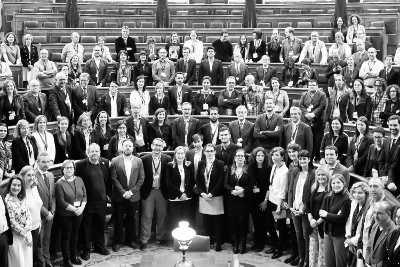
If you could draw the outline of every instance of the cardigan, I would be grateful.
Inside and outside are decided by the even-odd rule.
[[[323,218],[325,222],[324,226],[324,230],[325,234],[330,233],[332,237],[345,237],[345,228],[346,222],[349,216],[351,207],[351,201],[348,192],[342,192],[340,193],[334,193],[326,195],[322,204],[321,209],[328,212],[327,217]]]

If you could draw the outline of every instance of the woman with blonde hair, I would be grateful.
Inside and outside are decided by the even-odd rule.
[[[38,148],[38,153],[47,152],[49,153],[50,159],[53,163],[54,162],[55,156],[55,144],[53,135],[49,132],[47,130],[47,125],[48,121],[45,115],[40,115],[35,118],[33,129],[33,133],[32,135],[36,140],[36,144]]]
[[[160,108],[161,108],[165,109],[166,113],[170,115],[170,102],[168,97],[164,92],[164,83],[160,82],[158,82],[155,86],[155,93],[154,95],[150,97],[149,106],[149,115],[154,115],[156,111]]]
[[[69,66],[68,73],[68,80],[71,86],[73,87],[77,85],[79,85],[80,80],[79,79],[80,76],[83,72],[81,65],[79,62],[79,58],[78,54],[73,54],[75,55],[72,55],[68,63],[68,68]]]
[[[25,119],[25,113],[23,99],[21,95],[17,94],[17,88],[15,82],[12,80],[8,80],[3,83],[2,93],[0,96],[0,121],[10,126],[14,126],[20,119]]]
[[[73,155],[73,159],[83,159],[87,157],[86,152],[89,147],[90,143],[99,143],[95,136],[93,130],[90,116],[84,113],[78,118],[76,129],[74,130],[74,134],[72,138]]]
[[[20,51],[21,55],[21,60],[23,67],[23,81],[26,83],[30,81],[32,77],[31,76],[31,72],[33,69],[34,64],[38,61],[38,51],[36,46],[32,45],[33,40],[33,36],[30,34],[25,34],[23,37],[23,45]]]

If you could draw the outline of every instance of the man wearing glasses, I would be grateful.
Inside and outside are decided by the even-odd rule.
[[[172,128],[173,143],[174,149],[179,146],[183,146],[188,147],[192,143],[192,139],[193,135],[200,132],[200,122],[198,119],[190,117],[192,110],[192,105],[188,102],[184,102],[182,105],[182,116],[178,118],[174,119],[173,123]]]
[[[238,106],[242,104],[242,93],[235,89],[236,82],[235,77],[231,76],[229,76],[226,80],[227,88],[221,91],[218,98],[218,104],[220,112],[220,115],[236,115],[235,111]]]
[[[384,79],[380,78],[377,78],[374,83],[374,87],[375,93],[371,94],[372,104],[372,115],[371,119],[374,126],[382,126],[383,121],[380,117],[380,113],[385,111],[384,110],[386,101],[388,100],[386,92],[386,85]]]

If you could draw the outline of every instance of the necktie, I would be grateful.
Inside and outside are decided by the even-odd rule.
[[[239,123],[239,133],[240,139],[242,137],[243,125],[243,123]]]
[[[296,136],[297,130],[297,126],[298,125],[294,126],[292,130],[291,141],[294,141]]]
[[[222,156],[225,163],[228,161],[228,154],[227,149],[226,151],[223,147],[222,149]],[[227,165],[226,163],[225,165]]]
[[[392,139],[391,146],[390,144],[390,149],[392,149],[396,142],[396,139]]]
[[[47,176],[44,172],[42,175],[45,183],[48,189],[50,189],[49,181]]]
[[[239,66],[240,65],[236,64],[236,74],[238,75],[240,71]]]
[[[65,87],[61,89],[61,90],[65,97],[67,96],[66,90]]]
[[[188,60],[185,60],[184,63],[184,71],[186,74],[188,67]]]
[[[352,226],[351,230],[353,233],[353,229],[357,224],[357,218],[359,213],[359,209],[360,207],[358,203],[354,211],[354,213],[352,219]]]
[[[86,99],[87,99],[87,88],[83,88],[83,98]]]

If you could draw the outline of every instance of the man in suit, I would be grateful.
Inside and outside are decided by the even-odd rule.
[[[118,86],[115,82],[111,82],[109,88],[109,92],[104,94],[101,98],[99,102],[99,112],[102,111],[106,111],[107,113],[110,117],[127,116],[130,114],[128,107],[128,103],[124,95],[119,93],[118,90]]]
[[[110,255],[109,251],[105,249],[105,241],[104,234],[107,205],[108,199],[110,202],[111,190],[111,182],[109,162],[107,159],[100,157],[100,147],[96,142],[89,145],[87,152],[88,157],[76,163],[75,174],[76,175],[82,178],[86,189],[87,199],[87,203],[84,211],[81,228],[83,231],[83,252],[80,257],[84,260],[90,260],[91,245],[93,241],[94,252],[103,255]]]
[[[193,98],[192,89],[188,86],[184,84],[184,73],[180,72],[177,72],[175,77],[176,85],[173,86],[168,89],[168,97],[172,108],[171,111],[171,115],[180,114],[182,114],[182,104],[186,102],[193,104]]]
[[[267,55],[263,55],[261,59],[262,66],[257,67],[254,74],[255,82],[256,85],[261,85],[264,87],[269,87],[270,81],[272,77],[277,77],[277,71],[275,67],[269,66],[270,60],[270,59]]]
[[[400,182],[399,173],[400,175],[400,166],[398,161],[400,156],[400,152],[398,148],[400,143],[400,116],[396,115],[392,115],[388,120],[388,124],[390,133],[390,137],[386,137],[383,142],[383,149],[384,153],[380,153],[380,156],[378,160],[381,169],[380,173],[384,176],[387,175],[388,177],[387,188],[397,196],[399,194]]]
[[[102,50],[100,46],[96,45],[94,48],[94,57],[88,60],[85,65],[85,72],[89,74],[90,78],[90,80],[89,84],[92,85],[105,87],[106,85],[107,80],[108,76],[108,62],[101,57],[102,55]]]
[[[399,83],[399,71],[392,67],[394,59],[393,55],[386,55],[385,60],[386,65],[379,73],[379,77],[383,78],[386,82],[387,87],[388,86],[393,84],[398,85]]]
[[[293,105],[290,109],[290,114],[291,120],[288,124],[284,125],[283,130],[281,142],[281,147],[285,147],[292,143],[296,143],[300,145],[304,149],[308,151],[310,155],[312,155],[313,149],[313,135],[311,129],[311,127],[300,120],[301,116],[301,109]],[[290,164],[289,159],[287,152],[286,151],[285,160],[288,166]]]
[[[88,85],[90,78],[89,74],[85,73],[82,73],[79,78],[81,83],[72,90],[72,105],[74,112],[75,119],[75,123],[82,114],[85,113],[90,117],[93,122],[96,117],[98,112],[99,102],[99,96],[96,87],[92,85]]]
[[[33,253],[37,255],[37,263],[38,266],[43,266],[44,263],[46,267],[52,267],[49,248],[50,244],[51,231],[56,208],[55,185],[54,180],[54,176],[48,169],[51,163],[50,156],[47,152],[43,152],[38,155],[37,162],[37,167],[35,172],[35,176],[37,181],[37,186],[38,192],[42,200],[43,204],[41,208],[41,227],[40,236],[42,247],[38,249]]]
[[[321,65],[325,65],[327,64],[327,60],[328,54],[325,44],[323,41],[319,40],[319,36],[318,32],[314,31],[311,34],[311,39],[310,41],[306,41],[300,55],[299,62],[301,62],[305,58],[309,58],[311,62],[312,63],[316,63]]]
[[[398,242],[400,235],[400,229],[398,228],[394,230],[393,231],[389,237],[387,244],[388,260],[388,266],[394,266],[398,267],[400,264],[400,255],[399,242]],[[395,214],[396,218],[397,220],[397,214]]]
[[[208,47],[207,50],[207,59],[201,61],[199,68],[199,71],[198,84],[201,85],[204,76],[210,76],[211,78],[211,85],[223,85],[223,69],[222,62],[214,57],[215,55],[215,51],[213,47]]]
[[[372,43],[366,41],[365,31],[361,29],[359,29],[356,34],[356,38],[353,39],[353,43],[357,43],[357,41],[362,41],[364,44],[365,49],[367,50],[371,47],[373,47]],[[357,46],[354,46],[353,44],[352,50],[352,54],[356,53],[358,50]]]
[[[231,63],[228,67],[228,76],[232,76],[235,77],[236,83],[236,85],[240,85],[241,86],[245,85],[245,77],[249,74],[249,70],[247,65],[246,65],[242,59],[241,53],[237,51],[234,55],[234,62]]]
[[[176,72],[182,72],[184,76],[184,82],[182,82],[186,85],[194,85],[196,80],[196,62],[194,59],[190,59],[189,57],[190,51],[189,47],[185,46],[183,48],[183,58],[179,59],[178,60],[176,66]]]
[[[167,199],[166,166],[171,160],[170,156],[161,153],[166,144],[161,138],[155,138],[151,145],[152,153],[146,155],[141,158],[144,166],[144,181],[140,189],[140,193],[142,200],[142,207],[141,230],[140,238],[141,244],[140,249],[144,251],[147,249],[147,244],[150,238],[151,233],[154,210],[156,210],[157,225],[156,226],[156,237],[158,244],[163,245],[165,244],[165,235],[166,225],[165,220],[167,213],[168,200]]]
[[[246,153],[251,153],[252,149],[253,151],[254,139],[253,135],[254,129],[254,123],[250,122],[246,120],[247,114],[247,110],[245,106],[241,105],[236,108],[236,112],[238,119],[233,121],[229,123],[229,127],[231,135],[231,141],[238,146],[245,150]]]
[[[221,142],[219,138],[219,133],[220,129],[223,125],[223,124],[219,122],[219,109],[216,107],[210,107],[208,111],[210,122],[205,124],[200,128],[200,132],[203,137],[203,141],[204,145],[211,143],[215,146],[220,144]]]
[[[135,148],[138,153],[147,151],[148,147],[148,138],[147,131],[149,124],[148,119],[140,116],[141,106],[141,101],[134,101],[131,105],[132,116],[125,119],[126,124],[127,128],[127,133],[135,138]]]
[[[135,231],[135,214],[139,208],[140,193],[139,191],[144,181],[144,169],[142,160],[132,155],[134,147],[132,140],[128,138],[122,142],[123,154],[112,159],[110,168],[113,187],[114,209],[114,216],[115,220],[114,231],[114,240],[113,251],[117,253],[120,249],[120,244],[122,241],[123,227],[125,224],[126,232],[126,241],[132,248],[137,249]]]
[[[63,62],[68,63],[69,63],[72,56],[77,55],[79,60],[79,64],[82,64],[84,60],[84,47],[80,44],[79,43],[79,37],[80,39],[79,33],[75,32],[74,31],[71,35],[71,43],[66,44],[63,49],[61,54],[62,60]]]
[[[9,246],[13,245],[13,237],[10,219],[7,207],[6,206],[4,198],[4,193],[0,188],[0,266],[8,267],[9,265],[8,260],[9,254],[8,256]]]
[[[225,126],[224,126],[220,128],[219,134],[219,138],[221,142],[221,144],[216,146],[216,158],[224,162],[224,170],[226,171],[227,167],[233,164],[234,157],[236,152],[240,147],[232,143],[231,142],[231,134],[229,128]]]
[[[48,110],[48,105],[47,98],[45,94],[40,92],[39,83],[39,81],[35,80],[31,80],[29,83],[29,91],[25,94],[23,96],[24,105],[26,120],[27,118],[28,122],[33,123],[38,115],[43,115],[47,116]]]
[[[174,119],[172,127],[173,144],[174,148],[180,146],[184,146],[188,147],[192,142],[192,136],[197,133],[200,133],[200,122],[198,119],[190,117],[192,106],[189,102],[184,102],[182,105],[182,116],[178,118]]]
[[[115,46],[116,54],[118,55],[121,50],[124,50],[128,52],[128,61],[132,62],[136,61],[135,60],[134,54],[136,53],[136,46],[134,38],[130,37],[129,34],[129,27],[127,26],[123,26],[121,30],[121,34],[122,36],[117,38],[115,41]],[[117,56],[117,61],[119,61],[119,59]]]
[[[303,93],[300,99],[300,108],[302,112],[301,120],[305,123],[311,126],[312,133],[313,139],[313,152],[311,155],[311,159],[315,158],[316,160],[320,161],[320,153],[318,152],[323,138],[324,132],[324,117],[325,111],[327,104],[327,99],[325,94],[323,91],[318,89],[318,81],[313,79],[309,81],[308,91]]]
[[[221,91],[218,97],[218,106],[220,111],[220,115],[235,115],[235,111],[238,106],[242,104],[242,100],[243,96],[241,92],[235,89],[236,81],[235,82],[235,77],[231,76],[229,76],[226,80],[226,86],[227,88]]]
[[[71,88],[66,84],[67,78],[65,74],[60,72],[56,76],[56,83],[53,88],[49,92],[49,111],[53,118],[53,121],[61,117],[67,117],[71,122],[73,117],[73,111],[71,102],[72,96],[71,92]]]
[[[391,208],[390,204],[385,201],[381,201],[374,204],[373,208],[376,224],[372,227],[371,234],[370,239],[369,239],[365,261],[368,266],[390,266],[388,263],[388,252],[387,247],[389,238],[392,232],[397,228],[395,224],[391,219]]]
[[[346,182],[346,186],[349,187],[350,177],[350,175],[349,170],[338,161],[338,151],[336,147],[332,145],[331,146],[327,146],[325,149],[325,155],[326,167],[328,171],[329,171],[331,176],[335,174],[340,174],[344,176]]]
[[[353,52],[354,63],[355,67],[359,69],[362,65],[364,62],[368,60],[368,53],[365,48],[365,43],[361,40],[357,40],[355,43],[357,50],[354,54]],[[353,46],[354,48],[354,45]]]
[[[166,58],[167,54],[167,51],[163,48],[162,48],[158,50],[159,59],[153,62],[152,67],[152,76],[155,83],[156,83],[160,82],[164,84],[164,86],[169,86],[174,81],[175,77],[175,67],[174,62]]]
[[[256,146],[260,146],[264,148],[268,153],[275,147],[279,146],[280,139],[283,128],[283,120],[282,116],[275,113],[274,110],[275,106],[273,98],[266,98],[264,108],[266,112],[263,114],[257,116],[254,128],[254,132],[253,135],[256,141]]]

